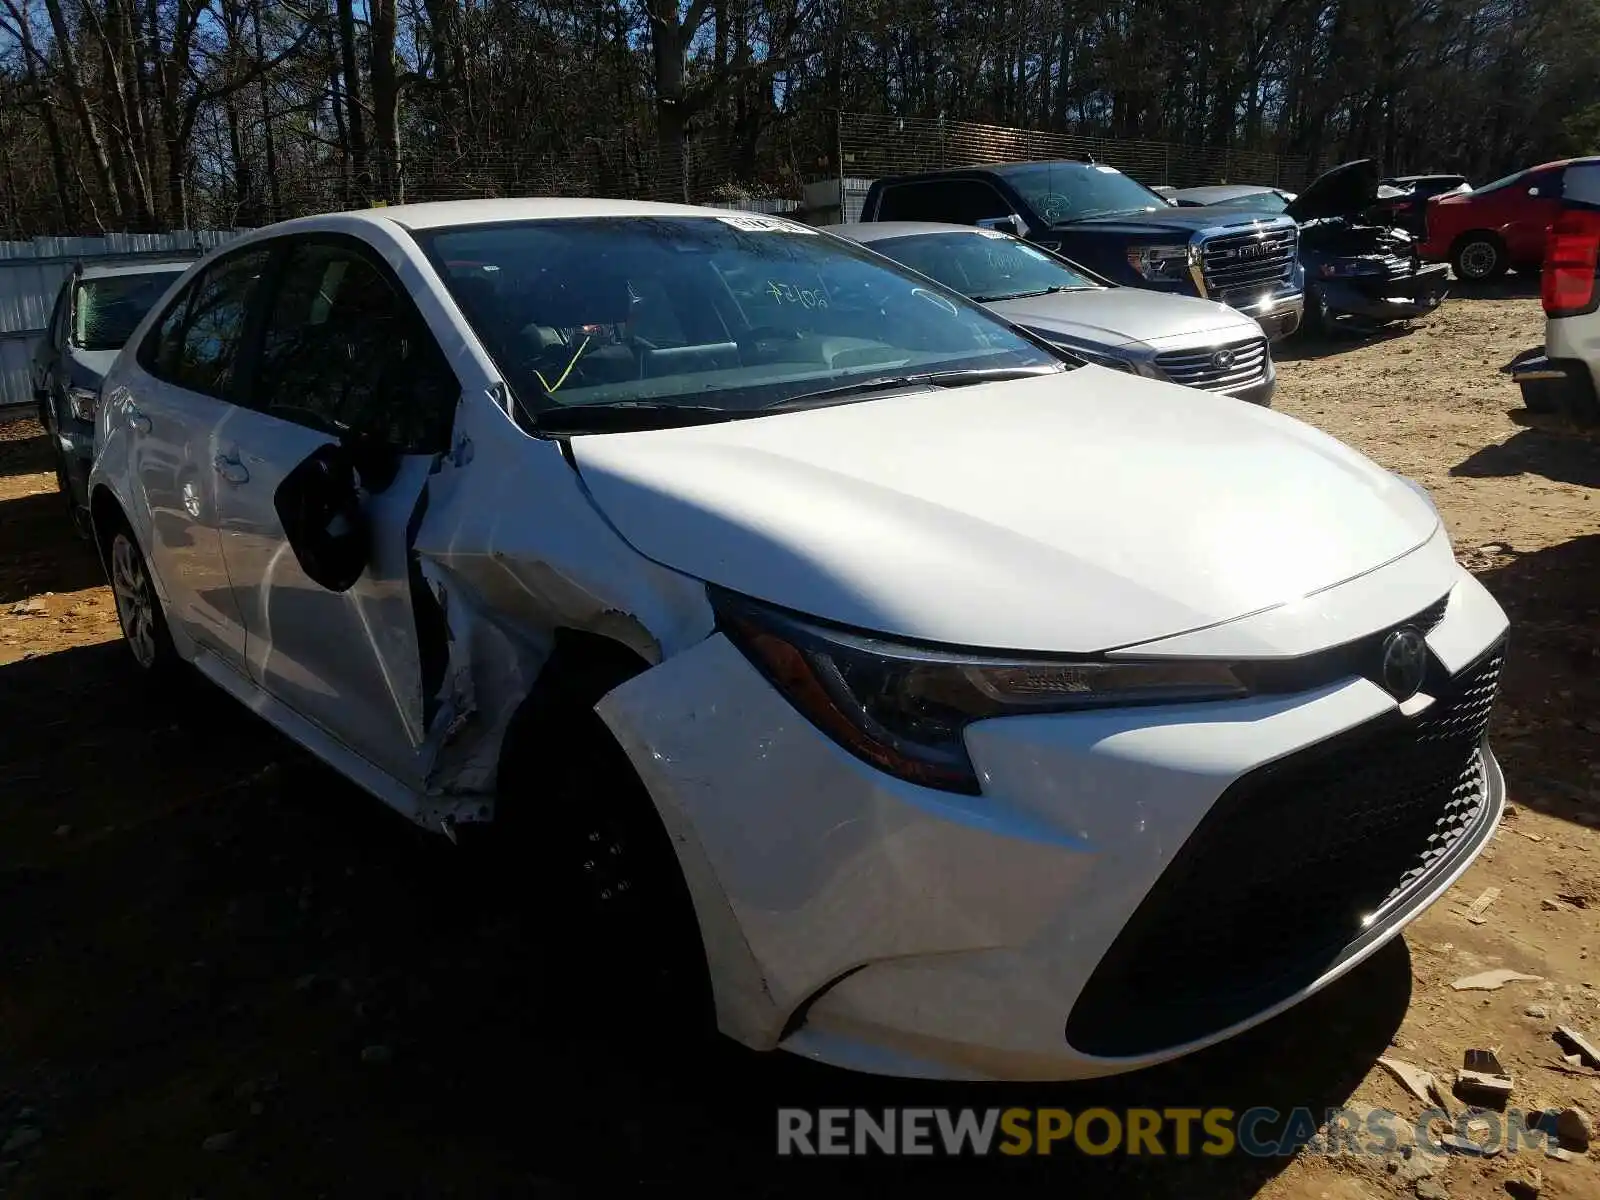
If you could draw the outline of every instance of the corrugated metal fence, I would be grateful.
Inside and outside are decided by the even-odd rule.
[[[31,358],[45,331],[59,288],[77,261],[87,265],[196,257],[242,231],[182,231],[162,234],[113,234],[102,237],[42,237],[27,241],[0,241],[0,410],[33,403],[30,375]]]

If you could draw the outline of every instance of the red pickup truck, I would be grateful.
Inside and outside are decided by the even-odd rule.
[[[1600,163],[1600,156],[1557,161],[1529,168],[1468,192],[1443,195],[1428,201],[1425,234],[1417,252],[1424,260],[1450,262],[1458,280],[1478,281],[1498,278],[1511,268],[1522,274],[1539,274],[1543,262],[1547,232],[1562,209],[1564,179],[1569,168]]]

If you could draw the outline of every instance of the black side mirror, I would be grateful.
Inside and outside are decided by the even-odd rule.
[[[275,508],[291,549],[303,572],[314,582],[332,592],[343,593],[353,586],[365,569],[370,555],[370,527],[361,505],[356,465],[350,450],[328,443],[306,458],[283,479],[274,495]]]

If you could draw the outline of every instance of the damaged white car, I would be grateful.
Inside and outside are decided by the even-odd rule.
[[[1221,397],[1082,364],[939,285],[845,241],[788,221],[685,207],[589,200],[500,200],[400,207],[298,220],[249,234],[197,264],[142,324],[106,379],[91,486],[94,525],[134,659],[156,673],[183,661],[413,821],[452,835],[519,825],[541,865],[602,919],[654,1015],[648,961],[699,983],[718,1028],[742,1043],[881,1074],[1047,1080],[1108,1074],[1170,1059],[1263,1021],[1350,970],[1438,897],[1487,843],[1503,805],[1502,777],[1484,738],[1508,632],[1504,612],[1456,560],[1427,494],[1297,420]]]

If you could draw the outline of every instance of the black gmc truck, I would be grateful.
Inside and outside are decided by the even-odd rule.
[[[863,203],[862,221],[927,221],[984,226],[1014,233],[1120,284],[1202,297],[1224,303],[1255,318],[1273,341],[1287,337],[1300,326],[1304,308],[1303,273],[1298,260],[1298,228],[1291,217],[1178,206],[1112,167],[1094,163],[1060,160],[992,164],[874,180]]]

